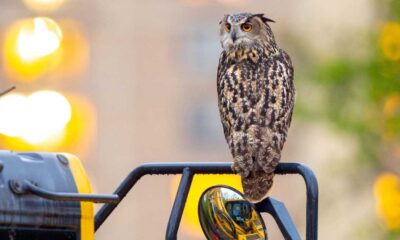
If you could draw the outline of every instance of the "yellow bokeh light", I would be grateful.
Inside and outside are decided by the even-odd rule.
[[[0,116],[1,114],[0,123],[0,133],[9,136],[13,136],[15,137],[21,135],[21,130],[20,126],[22,126],[25,119],[22,109],[24,109],[26,105],[26,98],[23,94],[12,93],[4,96],[0,99]]]
[[[388,141],[389,142],[395,142],[398,138],[396,129],[396,125],[394,123],[396,118],[398,118],[400,113],[400,95],[398,94],[390,94],[385,100],[383,106],[383,114],[385,121],[383,127],[384,125],[383,131],[384,129],[383,136],[384,140]]]
[[[199,237],[204,237],[198,217],[198,203],[201,196],[204,191],[208,188],[212,186],[219,185],[226,185],[234,188],[243,193],[240,176],[236,175],[198,175],[196,174],[193,179],[193,180],[187,200],[183,214],[182,223],[182,230],[189,234]],[[175,176],[172,181],[171,188],[171,194],[172,200],[174,199],[177,191],[180,180],[180,176]]]
[[[67,99],[62,95],[56,92],[50,91],[40,91],[35,93],[34,93],[27,98],[26,114],[28,115],[26,128],[21,136],[21,138],[28,142],[33,144],[43,142],[51,136],[60,133],[71,119],[71,107]]]
[[[84,33],[84,29],[81,27],[80,23],[75,20],[69,19],[63,19],[58,22],[63,31],[63,36],[62,43],[60,47],[60,51],[62,54],[62,58],[60,63],[57,68],[52,77],[58,79],[81,74],[87,66],[89,61],[89,44]]]
[[[66,0],[24,0],[22,1],[26,4],[25,5],[34,10],[39,11],[53,11],[59,8],[65,1]]]
[[[376,201],[376,209],[378,216],[382,219],[386,226],[390,230],[400,230],[400,179],[397,175],[390,173],[383,173],[375,180],[374,189],[374,193]]]
[[[50,18],[40,17],[34,18],[21,20],[11,25],[6,33],[4,44],[4,59],[6,72],[14,79],[26,81],[31,81],[53,70],[60,62],[61,57],[60,48],[63,36],[62,31],[58,24]]]
[[[388,117],[392,116],[393,115],[398,111],[400,110],[400,95],[396,94],[394,94],[389,96],[385,99],[383,111],[385,116]]]
[[[384,25],[382,30],[381,32],[380,41],[381,49],[383,53],[384,56],[388,59],[394,61],[400,60],[400,23],[394,22],[389,22]]]
[[[96,112],[95,108],[91,102],[83,96],[71,94],[68,94],[67,97],[72,107],[72,116],[70,121],[66,127],[64,133],[59,149],[65,151],[73,152],[78,155],[83,159],[89,153],[90,147],[96,135]]]
[[[20,151],[56,151],[71,152],[78,155],[84,159],[89,151],[92,142],[95,137],[96,129],[96,114],[94,106],[88,100],[81,96],[70,94],[64,94],[63,99],[67,99],[70,107],[70,119],[66,125],[62,124],[67,119],[69,111],[61,111],[66,107],[62,107],[49,113],[43,108],[37,112],[32,109],[22,112],[13,113],[9,110],[18,104],[4,104],[8,107],[3,107],[3,99],[14,95],[22,96],[24,103],[23,102],[24,109],[27,105],[26,102],[29,97],[21,94],[12,93],[0,98],[0,112],[1,116],[7,117],[5,121],[0,117],[0,142],[4,148]],[[39,134],[35,138],[26,133],[25,137],[19,137],[22,135],[21,130],[25,128],[26,124],[34,124],[28,122],[31,118],[27,115],[32,114],[46,114],[49,118],[47,121],[51,119],[59,124],[52,123],[53,134],[49,135],[41,132],[31,131],[27,132],[31,134]],[[15,124],[11,131],[16,130],[18,136],[13,136],[4,134],[4,122],[14,121]],[[43,100],[43,95],[34,93],[34,99],[32,104],[42,102]],[[62,106],[66,103],[60,98],[54,101],[54,106],[58,105]],[[33,140],[47,136],[47,138],[40,142]],[[21,115],[27,116],[23,118],[12,117]],[[53,114],[61,114],[61,116],[48,116]],[[38,116],[34,122],[41,120]],[[11,129],[9,124],[5,129]],[[63,129],[59,130],[62,125],[64,125]],[[48,107],[45,109],[52,109]],[[42,126],[45,124],[38,124]]]
[[[38,91],[26,97],[20,94],[10,94],[0,99],[0,116],[5,116],[0,119],[0,133],[12,137],[18,137],[32,144],[37,144],[42,142],[53,136],[57,135],[62,131],[69,121],[71,117],[71,107],[65,96],[53,91]]]
[[[48,55],[56,51],[60,47],[60,43],[62,38],[62,33],[60,28],[53,20],[46,18],[33,18],[33,28],[22,28],[17,37],[17,51],[21,58],[25,61],[33,61],[37,59]]]

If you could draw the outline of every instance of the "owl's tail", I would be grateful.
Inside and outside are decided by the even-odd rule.
[[[253,203],[259,202],[266,198],[268,192],[272,186],[273,182],[274,173],[267,173],[264,171],[260,169],[260,170],[253,172],[251,172],[246,178],[242,177],[242,185],[244,190],[244,194],[247,200]]]

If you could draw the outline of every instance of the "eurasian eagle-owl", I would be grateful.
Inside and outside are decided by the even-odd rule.
[[[267,22],[274,22],[262,14],[239,13],[224,16],[220,23],[220,39],[223,50],[220,57],[217,75],[217,85],[219,109],[225,137],[227,141],[234,160],[232,167],[233,171],[241,176],[245,197],[252,202],[258,202],[264,199],[273,182],[274,171],[280,160],[282,149],[287,137],[287,133],[290,126],[295,99],[295,90],[293,82],[293,68],[290,58],[286,52],[278,47],[271,29]]]

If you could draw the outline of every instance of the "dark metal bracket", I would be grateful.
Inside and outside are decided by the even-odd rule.
[[[0,97],[12,91],[17,87],[13,86],[7,89],[2,92],[0,92]]]
[[[115,194],[105,195],[107,194],[81,194],[75,193],[55,192],[49,191],[38,186],[31,182],[27,180],[10,180],[9,183],[10,190],[16,194],[23,195],[29,194],[33,194],[46,199],[64,201],[77,201],[79,202],[84,201],[98,203],[117,204],[120,200],[119,196]]]
[[[119,196],[121,201],[139,180],[142,176],[156,174],[162,175],[173,174],[183,174],[179,185],[178,190],[170,216],[167,227],[166,240],[172,240],[176,239],[177,234],[186,201],[194,174],[233,174],[231,167],[231,163],[147,163],[133,169],[113,193]],[[306,240],[317,240],[318,226],[318,184],[315,176],[311,169],[304,164],[296,163],[280,163],[275,170],[275,174],[300,174],[305,181],[307,193],[306,215]],[[268,198],[256,205],[257,210],[261,212],[267,212],[273,216],[285,238],[291,240],[298,240],[300,237],[283,203],[271,198]],[[105,204],[97,213],[95,217],[95,230],[96,232],[117,206],[120,202],[113,204]]]
[[[269,197],[264,200],[256,205],[256,210],[259,212],[264,212],[268,213],[273,217],[277,224],[282,234],[286,240],[301,240],[300,236],[297,230],[295,225],[292,220],[288,211],[283,203],[275,199]]]

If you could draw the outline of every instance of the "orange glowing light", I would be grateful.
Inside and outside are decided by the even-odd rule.
[[[0,133],[5,135],[14,137],[16,136],[20,136],[22,131],[21,127],[23,124],[24,119],[24,115],[22,109],[24,109],[26,105],[26,98],[24,95],[16,93],[10,93],[0,98],[0,113],[2,117],[0,119]]]
[[[384,56],[388,59],[393,61],[397,61],[400,60],[400,23],[394,22],[389,22],[384,25],[381,32],[380,41],[381,50],[382,50]]]
[[[62,38],[62,34],[61,30],[55,22],[50,19],[40,18],[33,18],[33,29],[22,28],[18,35],[17,40],[17,51],[21,58],[25,61],[29,62],[48,55],[56,51],[60,47],[60,43]]]
[[[59,147],[60,150],[71,152],[79,155],[83,159],[87,158],[85,156],[89,153],[90,147],[95,138],[96,134],[97,124],[96,111],[94,106],[89,100],[82,96],[75,94],[68,94],[67,97],[71,104],[72,108],[72,116],[70,121],[65,129],[63,138],[61,143]]]
[[[387,97],[384,103],[384,106],[383,111],[385,116],[388,117],[392,116],[393,115],[398,111],[400,110],[400,95],[396,94],[395,94]]]
[[[21,94],[10,94],[0,99],[0,115],[5,117],[0,118],[0,133],[12,137],[18,137],[29,143],[34,144],[42,143],[51,137],[57,135],[65,128],[71,117],[71,107],[65,96],[53,91],[38,91],[26,97]]]
[[[33,18],[21,20],[11,25],[6,33],[4,45],[4,59],[6,72],[14,79],[26,81],[31,81],[53,70],[59,64],[61,56],[59,51],[63,36],[62,31],[58,24],[53,19],[42,17],[36,17],[38,18]]]
[[[376,207],[377,215],[381,218],[388,229],[396,231],[400,230],[400,177],[394,174],[390,173],[384,173],[379,175],[375,181],[374,188],[374,192],[376,203]]]
[[[64,4],[65,0],[23,0],[24,4],[33,10],[38,11],[53,11],[59,8],[60,6]]]
[[[20,151],[61,151],[70,152],[84,156],[88,151],[94,137],[96,128],[96,116],[94,107],[89,101],[80,96],[69,94],[65,96],[59,93],[50,91],[40,91],[27,96],[13,93],[0,98],[0,114],[6,119],[0,118],[0,130],[1,142],[5,148]],[[20,97],[25,101],[21,104],[14,100],[10,101],[9,97],[19,99]],[[20,110],[9,111],[15,106],[23,106]],[[51,104],[45,103],[51,100]],[[10,124],[12,121],[14,125]]]
[[[86,38],[83,30],[81,26],[77,21],[69,19],[59,20],[59,24],[63,31],[63,40],[60,47],[60,52],[62,53],[62,57],[61,62],[52,77],[57,79],[64,78],[67,76],[73,76],[81,74],[86,68],[88,64],[89,60],[89,44]]]
[[[198,203],[201,196],[204,191],[208,188],[215,185],[225,185],[230,186],[242,192],[243,192],[241,183],[240,176],[236,175],[195,175],[192,182],[183,214],[182,223],[182,230],[189,234],[193,236],[200,237],[204,237],[198,217]],[[175,176],[172,181],[171,186],[171,199],[174,199],[175,195],[177,191],[180,179],[180,176]]]

